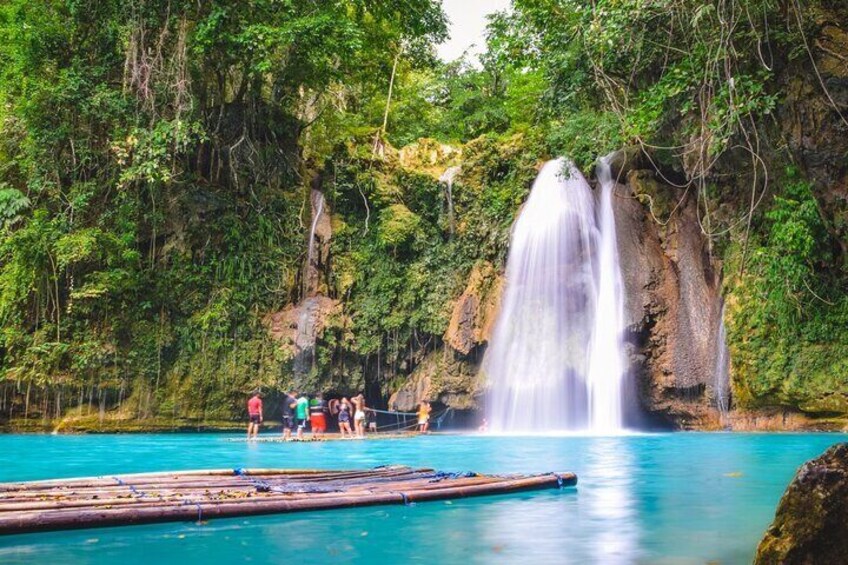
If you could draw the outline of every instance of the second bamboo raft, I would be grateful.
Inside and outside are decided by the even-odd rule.
[[[485,475],[474,473],[448,473],[402,466],[384,466],[372,469],[345,471],[261,469],[214,470],[140,474],[12,483],[0,483],[0,534],[6,534],[175,521],[202,521],[206,519],[388,504],[408,504],[415,502],[574,486],[578,478],[572,473],[552,473],[529,475]]]

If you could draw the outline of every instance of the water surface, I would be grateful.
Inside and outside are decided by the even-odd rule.
[[[750,563],[759,538],[773,517],[775,506],[797,467],[847,436],[832,434],[719,434],[681,433],[611,437],[485,437],[468,435],[418,437],[400,440],[273,444],[250,444],[228,441],[227,436],[190,434],[168,435],[0,436],[0,481],[181,469],[255,467],[358,468],[393,463],[432,467],[449,471],[513,472],[574,471],[579,475],[578,488],[485,498],[271,516],[214,520],[204,525],[178,523],[0,537],[0,563],[205,563],[359,562],[388,563],[404,560],[427,563]]]

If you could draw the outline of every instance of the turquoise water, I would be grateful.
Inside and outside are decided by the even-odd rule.
[[[359,468],[391,463],[426,466],[449,471],[513,472],[574,471],[580,478],[576,489],[427,503],[209,521],[206,525],[180,523],[0,537],[0,563],[185,563],[215,563],[350,562],[393,563],[401,560],[426,563],[749,563],[759,538],[773,517],[775,506],[797,467],[833,444],[848,439],[844,434],[717,434],[683,433],[616,437],[487,437],[467,435],[418,437],[400,440],[273,444],[235,443],[220,435],[0,436],[0,481],[181,469],[255,467]]]

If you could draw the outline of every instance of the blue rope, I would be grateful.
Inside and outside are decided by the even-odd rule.
[[[436,420],[436,426],[437,430],[440,430],[443,421],[453,408],[449,407],[442,413],[442,415],[438,418]]]
[[[149,496],[147,492],[138,490],[134,485],[127,483],[118,477],[116,476],[111,477],[121,486],[127,486],[132,493],[139,498],[143,498]],[[202,508],[199,502],[190,499],[186,499],[181,502],[183,506],[192,504],[196,506],[198,511],[197,523],[202,523]],[[160,494],[156,497],[161,501],[165,502],[165,498]],[[239,474],[244,472],[242,469],[237,469],[235,473]]]
[[[268,482],[253,478],[247,472],[244,468],[237,468],[233,470],[234,474],[247,480],[256,487],[257,492],[268,492],[271,490],[271,486]]]
[[[469,478],[478,476],[478,474],[474,472],[450,472],[436,471],[432,476],[433,478],[428,482],[435,483],[447,479]]]
[[[127,483],[118,477],[113,475],[112,479],[116,480],[119,485],[128,487],[132,494],[139,498],[143,498],[147,496],[147,493],[140,491],[133,485]]]
[[[244,468],[233,469],[234,474],[247,480],[256,487],[257,492],[297,493],[317,493],[340,492],[340,489],[336,488],[309,484],[302,482],[285,481],[282,485],[269,482],[251,477]]]
[[[187,499],[182,502],[182,506],[191,505],[196,505],[198,512],[197,522],[199,525],[202,521],[202,509],[201,504],[196,501]]]

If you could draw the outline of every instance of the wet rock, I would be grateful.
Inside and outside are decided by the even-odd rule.
[[[487,262],[480,262],[472,270],[465,290],[455,303],[449,325],[444,337],[445,342],[455,350],[467,356],[478,345],[488,342],[496,319],[504,283],[504,276],[497,272],[493,265]]]
[[[715,377],[718,329],[721,311],[720,266],[710,254],[706,237],[700,231],[695,203],[684,191],[665,184],[649,170],[630,170],[626,185],[617,185],[614,203],[618,246],[625,293],[625,321],[629,331],[627,337],[638,353],[631,355],[639,400],[648,413],[678,427],[716,427],[717,414],[712,405],[710,393]]]
[[[304,296],[311,297],[320,294],[327,294],[328,289],[330,245],[333,231],[332,229],[331,210],[322,192],[316,188],[312,188],[310,196],[311,210],[307,236],[307,256],[304,267]],[[320,180],[312,184],[320,187]]]
[[[306,299],[299,304],[291,305],[280,311],[267,315],[264,321],[272,338],[278,342],[282,350],[293,356],[305,351],[311,350],[327,325],[329,317],[339,313],[339,301],[323,296],[315,296]]]
[[[484,385],[479,367],[475,362],[455,353],[449,348],[430,352],[413,372],[403,385],[392,394],[389,400],[389,409],[401,411],[414,411],[422,400],[438,403],[448,407],[460,410],[474,409],[478,407],[478,400]]]
[[[612,177],[616,179],[620,182],[624,182],[631,170],[637,170],[643,167],[644,156],[639,146],[631,145],[616,151],[611,155],[609,161]]]
[[[774,521],[759,544],[755,560],[756,565],[787,564],[785,565],[840,564],[848,562],[848,442],[832,446],[821,456],[806,463],[801,467],[783,495],[777,509]]]

